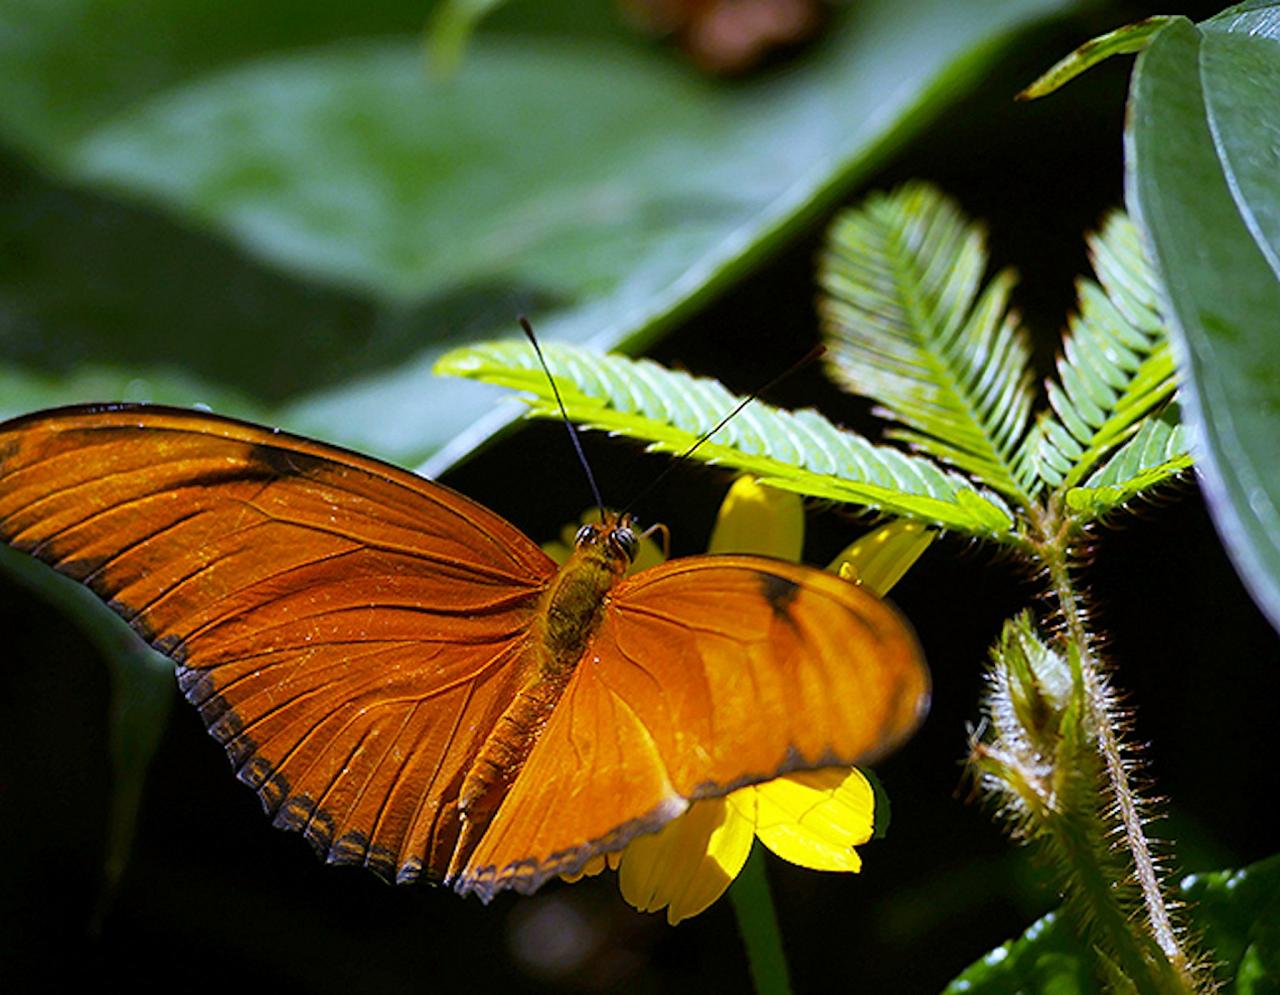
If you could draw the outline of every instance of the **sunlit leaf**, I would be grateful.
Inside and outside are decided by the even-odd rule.
[[[1140,52],[1171,17],[1155,16],[1114,30],[1089,40],[1053,66],[1017,95],[1021,99],[1036,99],[1050,94],[1092,67],[1112,56]]]
[[[1086,519],[1096,518],[1182,473],[1192,465],[1192,459],[1188,451],[1184,427],[1171,417],[1146,419],[1141,424],[1139,431],[1081,486],[1071,487],[1065,492],[1065,500],[1069,509]]]
[[[1156,280],[1144,258],[1136,230],[1127,218],[1117,213],[1108,218],[1099,234],[1089,240],[1094,266],[1101,283],[1079,280],[1079,311],[1072,317],[1055,377],[1045,384],[1051,409],[1041,413],[1016,456],[1021,481],[1033,491],[1046,484],[1053,488],[1072,488],[1089,474],[1104,456],[1135,433],[1144,417],[1168,400],[1175,388],[1174,366],[1166,344],[1164,324],[1158,310]]]
[[[980,283],[987,264],[983,233],[962,214],[956,204],[928,185],[912,183],[889,195],[872,195],[858,208],[840,216],[831,229],[820,270],[824,332],[833,376],[851,391],[873,398],[883,406],[882,413],[906,426],[890,434],[969,473],[1002,494],[1024,504],[1030,499],[1014,473],[1013,451],[1025,432],[1032,399],[1028,345],[1008,307],[1013,274],[1000,273],[983,289]]]
[[[696,451],[692,458],[751,473],[770,486],[837,501],[853,503],[975,535],[1007,540],[1013,521],[1001,500],[925,459],[872,443],[838,428],[814,410],[789,412],[755,401]],[[664,369],[653,362],[593,353],[570,346],[548,344],[543,347],[571,420],[588,427],[624,435],[646,443],[654,450],[675,453],[686,450],[741,401],[716,382]],[[560,418],[549,384],[527,342],[515,340],[460,349],[443,357],[437,371],[518,389],[532,396],[530,413],[539,417]]]

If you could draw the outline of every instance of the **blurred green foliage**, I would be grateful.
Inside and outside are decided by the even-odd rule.
[[[505,6],[476,34],[456,75],[429,73],[422,41],[426,8],[401,1],[359,5],[272,0],[247,6],[202,0],[5,0],[0,12],[0,138],[24,159],[0,226],[13,248],[0,265],[8,318],[0,327],[0,410],[8,414],[57,403],[114,398],[201,403],[414,465],[467,432],[432,468],[437,472],[514,415],[492,411],[493,394],[471,384],[433,382],[431,364],[447,346],[513,331],[515,314],[527,312],[544,338],[635,349],[730,283],[972,84],[1012,32],[1065,7],[1064,0],[935,0],[911,4],[866,0],[836,16],[827,36],[797,61],[728,86],[708,79],[627,28],[601,0],[557,0]]]

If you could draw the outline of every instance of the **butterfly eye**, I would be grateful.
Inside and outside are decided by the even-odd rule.
[[[592,525],[587,524],[580,527],[575,538],[575,546],[580,546],[588,543],[594,535],[595,529]]]
[[[628,527],[620,527],[613,530],[611,536],[612,544],[623,553],[629,561],[634,561],[639,547],[639,541],[632,529]]]

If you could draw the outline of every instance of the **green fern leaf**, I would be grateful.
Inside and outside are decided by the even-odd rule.
[[[1070,487],[1065,493],[1065,505],[1077,520],[1096,519],[1141,493],[1169,480],[1193,465],[1184,429],[1178,422],[1172,409],[1167,409],[1159,416],[1145,419],[1130,440],[1112,455],[1108,462],[1094,473],[1083,486]]]
[[[977,536],[1012,541],[1013,519],[1003,502],[957,474],[946,472],[928,460],[887,447],[876,446],[857,435],[841,430],[813,410],[789,412],[755,401],[699,448],[693,458],[752,473],[771,485],[813,497],[856,504]],[[600,355],[556,342],[542,347],[571,420],[584,426],[631,437],[658,451],[684,452],[741,401],[717,382],[665,369],[650,361]],[[461,348],[448,353],[437,362],[435,371],[515,388],[529,394],[532,416],[559,418],[551,388],[527,342],[513,340]]]
[[[1135,227],[1118,211],[1107,219],[1100,233],[1089,240],[1092,260],[1099,282],[1081,280],[1078,287],[1079,309],[1071,321],[1062,356],[1057,362],[1058,378],[1045,384],[1052,412],[1043,412],[1020,448],[1016,461],[1018,479],[1032,494],[1045,485],[1066,490],[1079,484],[1109,452],[1136,433],[1143,418],[1170,398],[1175,388],[1174,366],[1164,336],[1164,326],[1157,309],[1154,277],[1145,261]]]
[[[843,214],[833,225],[820,267],[820,282],[826,293],[820,305],[833,376],[848,389],[880,402],[880,414],[902,425],[888,434],[966,472],[1018,503],[1028,505],[1031,498],[1019,477],[1013,455],[1026,431],[1032,398],[1028,345],[1007,305],[1015,277],[1006,270],[979,291],[987,261],[982,230],[970,222],[953,202],[929,185],[911,182],[890,195],[873,195],[858,209]]]

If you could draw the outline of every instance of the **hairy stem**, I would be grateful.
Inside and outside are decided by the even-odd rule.
[[[1107,867],[1099,854],[1099,846],[1105,844],[1083,831],[1080,818],[1069,816],[1053,819],[1052,831],[1059,851],[1069,860],[1077,898],[1087,902],[1089,916],[1098,929],[1110,939],[1110,948],[1115,957],[1115,966],[1121,969],[1139,995],[1164,995],[1169,987],[1161,984],[1151,958],[1144,953],[1144,945],[1137,937],[1113,886],[1113,868]]]
[[[1100,662],[1092,650],[1081,598],[1072,581],[1063,543],[1049,542],[1041,550],[1066,628],[1069,643],[1077,648],[1082,681],[1090,707],[1091,724],[1103,759],[1152,937],[1184,985],[1194,988],[1190,963],[1173,926],[1143,824],[1139,802],[1125,766],[1121,741],[1114,722],[1114,709],[1100,671]]]

